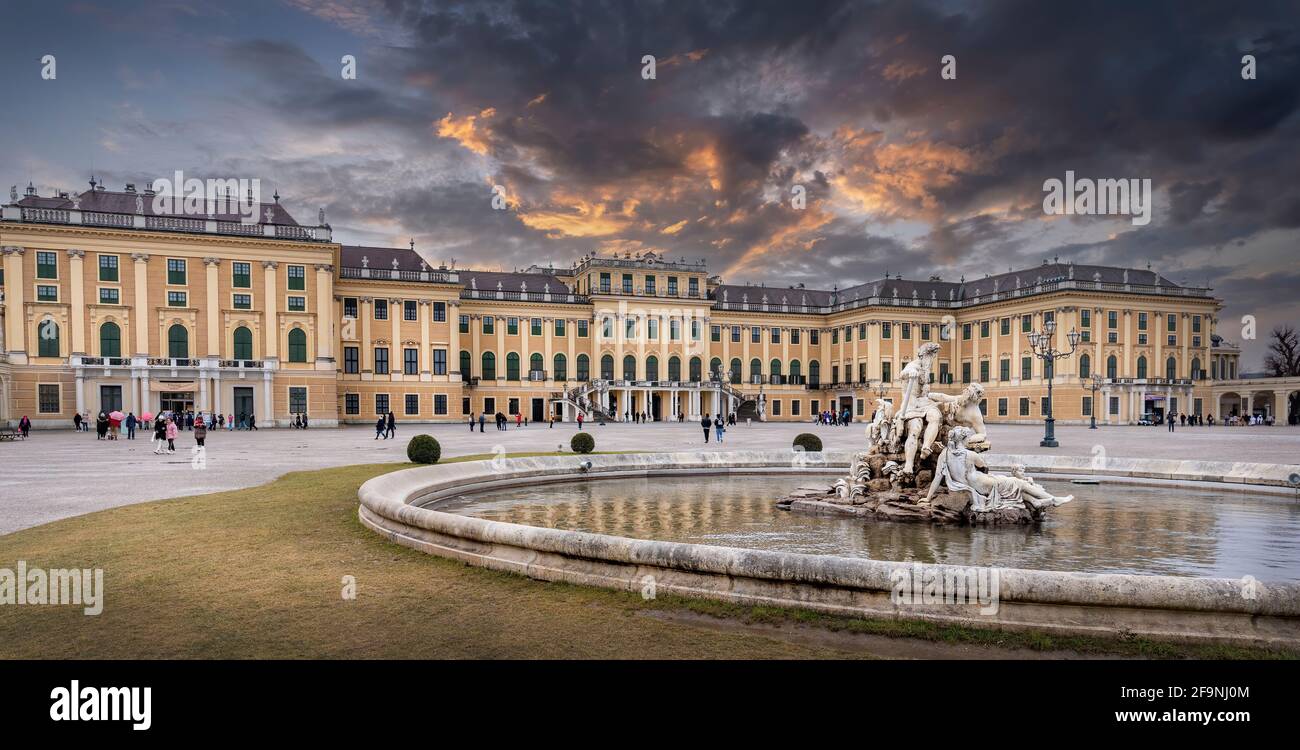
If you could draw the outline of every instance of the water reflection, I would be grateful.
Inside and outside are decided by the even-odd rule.
[[[775,510],[773,500],[809,479],[757,476],[635,479],[575,482],[493,493],[493,498],[468,496],[443,503],[438,509],[502,521],[639,538],[881,559],[1090,572],[1116,572],[1238,578],[1248,574],[1262,580],[1300,581],[1300,503],[1285,497],[1120,485],[1079,486],[1049,481],[1043,483],[1057,494],[1075,494],[1076,501],[1053,511],[1039,528],[958,528],[819,517]]]

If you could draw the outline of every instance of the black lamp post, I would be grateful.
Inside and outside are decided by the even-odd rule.
[[[1091,377],[1091,385],[1092,397],[1090,415],[1091,416],[1090,429],[1097,429],[1096,421],[1097,401],[1096,395],[1105,380],[1098,374],[1094,373]]]
[[[1042,332],[1034,331],[1026,334],[1034,355],[1043,361],[1048,385],[1047,407],[1045,421],[1045,436],[1040,443],[1040,447],[1060,447],[1054,436],[1054,424],[1052,394],[1052,384],[1055,360],[1073,356],[1081,336],[1077,330],[1073,329],[1066,335],[1071,348],[1067,351],[1062,351],[1055,348],[1054,339],[1056,324],[1054,319],[1048,319],[1044,323]]]

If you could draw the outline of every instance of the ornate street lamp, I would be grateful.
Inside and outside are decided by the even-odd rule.
[[[1101,375],[1094,373],[1090,377],[1092,395],[1090,415],[1091,419],[1090,425],[1090,429],[1097,429],[1096,420],[1096,413],[1098,406],[1096,394],[1105,381]]]
[[[1054,340],[1056,325],[1054,318],[1044,322],[1042,331],[1031,331],[1027,336],[1034,356],[1043,360],[1048,387],[1047,406],[1045,421],[1045,436],[1040,443],[1040,447],[1060,447],[1054,436],[1054,424],[1052,394],[1052,385],[1055,360],[1073,356],[1081,336],[1077,330],[1071,329],[1066,336],[1070,346],[1068,352],[1055,349]]]

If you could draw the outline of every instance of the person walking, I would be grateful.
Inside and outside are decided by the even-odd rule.
[[[709,442],[710,429],[712,426],[712,422],[707,415],[704,415],[700,423],[703,430],[705,445]]]
[[[133,412],[129,412],[125,422],[127,431],[127,440],[135,440],[135,430],[138,425],[138,421]]]
[[[74,430],[80,432],[81,430],[81,426],[82,418],[80,413],[76,413],[73,418]]]
[[[480,412],[478,417],[479,431],[481,435],[485,430],[486,416],[486,412]],[[471,423],[471,432],[474,426]]]
[[[1167,417],[1168,432],[1175,432],[1175,425],[1176,421],[1174,413],[1170,412]]]
[[[101,411],[97,417],[96,424],[97,440],[101,440],[106,439],[108,428],[108,419],[106,414]]]
[[[205,446],[205,441],[207,434],[207,428],[206,423],[201,415],[196,419],[193,431],[196,444],[202,450]]]
[[[522,412],[516,412],[516,429],[522,427],[522,421],[523,419]]]
[[[715,433],[715,439],[718,444],[722,443],[725,430],[725,423],[720,413],[715,415],[714,423]]]
[[[553,429],[554,427],[555,419],[555,415],[551,413],[549,421],[548,428],[549,429]]]
[[[25,439],[29,436],[31,423],[29,417],[25,415],[19,420],[19,428],[24,439]]]
[[[583,412],[579,411],[577,415],[577,426],[580,432],[583,428],[583,424],[585,416]]]
[[[375,438],[377,440],[381,438],[387,440],[387,424],[384,416],[380,415],[377,419],[375,426],[376,431]]]
[[[309,423],[309,417],[305,411],[302,415],[301,428],[304,430],[308,429]]]
[[[474,413],[471,411],[469,415],[469,428],[472,434],[475,430],[475,423],[476,421]]]
[[[175,446],[174,442],[179,432],[176,421],[172,419],[168,419],[166,423],[166,428],[165,432],[167,443],[167,451],[170,455],[175,453]]]
[[[387,431],[386,433],[388,437],[395,439],[396,435],[396,421],[394,413],[390,410],[387,415],[386,421]]]
[[[166,426],[165,421],[160,415],[154,422],[153,440],[154,444],[154,453],[160,455],[164,453],[164,449],[166,437]]]

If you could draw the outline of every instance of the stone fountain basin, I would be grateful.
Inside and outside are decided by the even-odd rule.
[[[974,601],[897,604],[890,595],[900,568],[940,577],[965,576],[970,568],[645,540],[500,522],[439,511],[438,501],[465,494],[551,482],[579,482],[621,478],[710,474],[805,474],[820,480],[845,471],[852,457],[848,452],[738,451],[537,457],[455,463],[393,472],[365,482],[359,490],[359,517],[363,525],[404,546],[491,569],[509,571],[539,579],[642,592],[650,582],[654,591],[752,605],[776,605],[851,616],[910,619],[984,627],[1035,630],[1068,634],[1131,634],[1186,641],[1300,647],[1300,585],[1254,582],[1246,594],[1242,580],[999,569],[999,599],[994,612]],[[1099,463],[1088,457],[985,455],[995,470],[1023,463],[1030,472],[1106,476],[1120,479],[1218,483],[1224,490],[1289,486],[1287,477],[1300,467],[1283,465],[1111,458]]]

